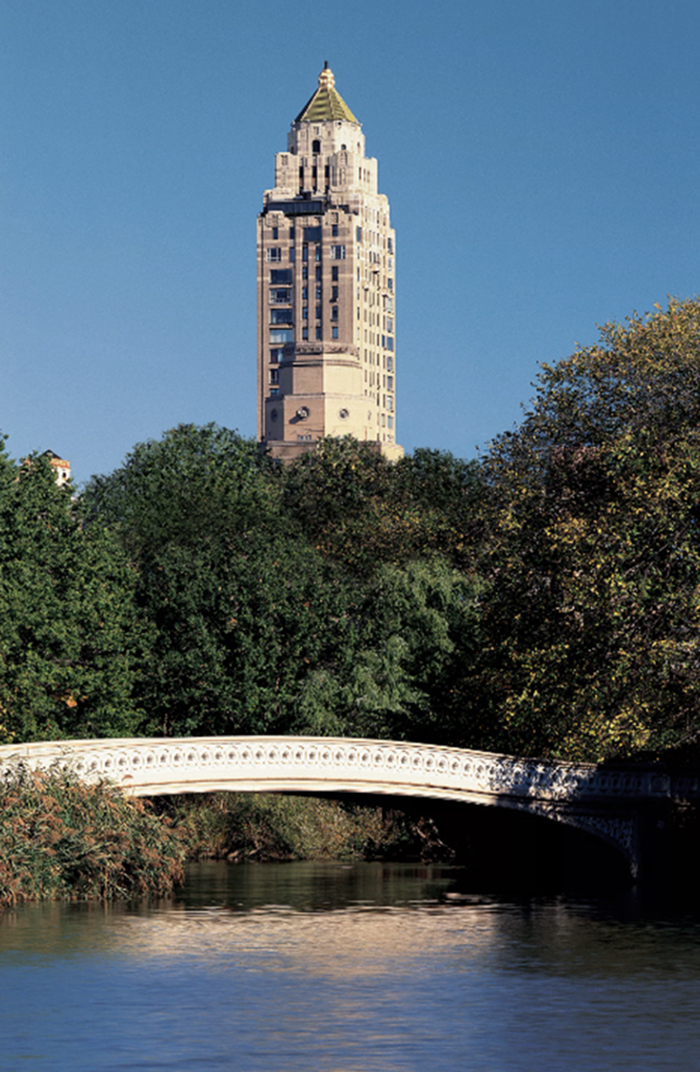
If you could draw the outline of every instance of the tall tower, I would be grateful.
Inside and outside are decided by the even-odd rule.
[[[314,447],[322,437],[351,435],[362,441],[372,441],[392,459],[404,453],[396,443],[395,232],[391,229],[388,199],[377,191],[377,160],[365,157],[365,140],[361,126],[335,88],[335,79],[327,64],[319,77],[319,87],[291,125],[287,151],[275,154],[275,188],[265,192],[258,222],[258,437],[277,458],[290,459]]]

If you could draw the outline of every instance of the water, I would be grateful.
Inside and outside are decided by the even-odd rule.
[[[253,865],[204,864],[191,867],[187,886],[175,901],[147,906],[32,905],[0,917],[0,1069],[15,1072],[133,1070],[184,1072],[237,1069],[241,1072],[393,1072],[397,1070],[494,1072],[634,1070],[700,1070],[700,920],[643,916],[629,894],[616,901],[510,900],[458,892],[465,876],[457,869],[400,865],[281,864]]]

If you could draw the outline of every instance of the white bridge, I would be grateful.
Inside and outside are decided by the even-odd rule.
[[[149,738],[78,740],[0,746],[0,772],[19,763],[36,770],[66,765],[80,777],[93,780],[109,779],[134,796],[225,791],[302,793],[320,795],[357,793],[432,798],[516,809],[576,826],[610,843],[625,855],[634,875],[639,861],[639,811],[699,800],[699,777],[673,777],[654,770],[615,770],[590,764],[525,759],[506,755],[412,743],[343,738],[284,737]]]

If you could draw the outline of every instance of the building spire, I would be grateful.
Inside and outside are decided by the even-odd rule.
[[[332,89],[335,85],[335,79],[333,73],[330,69],[327,61],[325,61],[324,68],[321,72],[318,79],[319,87],[321,89]]]
[[[318,88],[311,98],[296,118],[295,122],[307,121],[314,122],[320,122],[332,120],[339,120],[359,124],[356,118],[335,88],[335,79],[327,60],[318,78]]]

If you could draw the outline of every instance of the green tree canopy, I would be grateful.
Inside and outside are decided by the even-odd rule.
[[[58,488],[51,465],[44,456],[32,456],[19,465],[13,464],[4,450],[0,454],[0,740],[121,735],[132,733],[140,718],[135,697],[139,668],[148,645],[148,633],[134,603],[136,575],[114,538],[100,528],[85,533],[69,487]]]
[[[481,686],[494,729],[493,739],[516,751],[594,758],[658,751],[697,737],[700,730],[699,632],[700,628],[698,520],[700,498],[700,306],[697,301],[671,302],[668,309],[603,327],[599,344],[581,350],[553,367],[543,366],[534,405],[519,429],[496,440],[485,463],[491,503],[491,541],[484,566],[493,581],[485,610],[484,629],[488,637]]]

